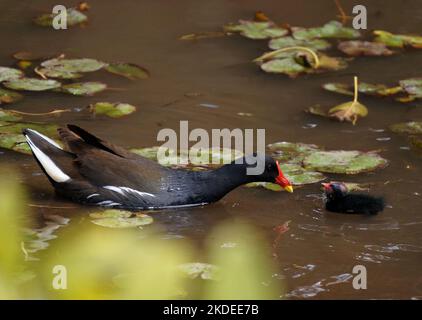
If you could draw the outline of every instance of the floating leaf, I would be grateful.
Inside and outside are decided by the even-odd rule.
[[[422,48],[422,36],[405,35],[401,35],[393,34],[389,32],[380,30],[377,30],[373,32],[376,37],[374,41],[382,43],[390,47],[396,47],[401,48],[409,46],[416,48]]]
[[[21,134],[23,129],[27,128],[32,129],[52,138],[57,137],[57,132],[58,126],[54,124],[47,123],[27,122],[9,122],[6,124],[4,124],[0,126],[0,133],[10,133]]]
[[[357,101],[350,101],[352,102],[347,102],[337,106],[329,110],[329,116],[337,119],[340,121],[345,121],[352,122],[354,125],[359,117],[366,117],[368,114],[368,109],[362,104]]]
[[[330,43],[324,40],[319,39],[311,40],[299,40],[292,37],[280,37],[282,38],[278,38],[272,39],[269,43],[269,47],[274,50],[277,50],[282,48],[293,47],[307,47],[313,50],[317,51],[329,49],[332,45]]]
[[[137,148],[131,149],[130,151],[146,158],[157,161],[157,155],[158,149],[161,147],[157,146],[153,146],[155,147]]]
[[[99,82],[78,82],[80,83],[75,83],[64,85],[57,89],[57,91],[68,93],[73,95],[84,96],[88,96],[93,95],[96,93],[103,91],[107,88],[107,85],[103,83]],[[48,80],[51,81],[53,80]]]
[[[388,163],[388,161],[377,154],[373,152],[347,151],[317,151],[307,156],[303,161],[305,168],[322,172],[342,174],[355,174],[372,171],[378,168],[385,167]]]
[[[348,84],[340,83],[327,83],[323,85],[323,89],[324,89],[328,91],[337,93],[345,95],[353,96],[354,95],[353,91],[349,85]]]
[[[195,263],[186,263],[179,266],[180,270],[190,278],[195,279],[199,278],[205,280],[216,280],[216,275],[218,271],[218,267],[214,265],[205,263],[201,263],[197,262]]]
[[[27,145],[25,137],[21,134],[0,134],[0,147],[3,148],[20,152],[30,154],[30,150],[28,145]],[[25,147],[20,146],[19,145],[23,144],[27,146],[23,146]]]
[[[38,91],[44,91],[53,89],[61,87],[61,83],[55,80],[50,80],[31,78],[18,78],[20,79],[15,79],[7,81],[2,84],[9,89],[17,90]]]
[[[190,41],[205,39],[211,38],[215,38],[227,36],[227,34],[226,32],[218,31],[210,31],[206,32],[202,32],[187,34],[180,37],[179,36],[179,40]]]
[[[67,11],[67,24],[68,26],[72,26],[80,24],[85,22],[88,20],[87,16],[78,10],[74,8],[68,8]],[[39,16],[34,19],[34,23],[40,26],[47,27],[52,27],[53,20],[56,15],[51,13],[47,13]]]
[[[92,72],[99,70],[107,66],[107,64],[103,62],[93,59],[87,58],[75,59],[53,58],[54,59],[47,60],[41,63],[41,66],[45,68],[52,69],[56,71],[67,72],[67,73]]]
[[[103,227],[114,228],[134,228],[139,227],[153,223],[153,219],[151,216],[138,214],[136,217],[109,217],[92,220],[92,223]]]
[[[18,121],[22,119],[23,118],[19,115],[15,113],[8,110],[2,109],[0,107],[0,120],[1,124],[0,126],[8,125],[9,123],[6,121]]]
[[[64,70],[47,68],[36,68],[35,71],[37,74],[44,78],[49,78],[70,79],[74,79],[82,77],[82,74],[68,71]]]
[[[373,84],[362,82],[359,85],[358,92],[363,94],[377,96],[387,96],[394,95],[403,91],[401,87],[388,87],[382,84]],[[328,91],[337,93],[345,95],[354,96],[353,90],[353,86],[343,83],[328,83],[323,85],[323,88]]]
[[[113,209],[110,209],[101,211],[97,212],[91,213],[89,215],[90,217],[95,219],[110,218],[128,218],[132,216],[133,214],[133,212],[121,210]]]
[[[306,170],[299,166],[294,170],[290,170],[286,169],[286,165],[285,165],[283,170],[287,179],[295,186],[304,185],[317,183],[326,179],[325,175],[319,172],[312,171]]]
[[[15,53],[11,56],[17,60],[31,61],[38,60],[42,59],[42,56],[35,54],[31,52],[25,51],[20,51]]]
[[[240,19],[239,24],[235,24],[227,25],[224,28],[226,32],[239,32],[241,35],[250,39],[260,40],[280,37],[284,36],[289,33],[286,29],[276,26],[273,22],[267,21],[261,22],[241,20]]]
[[[283,162],[296,163],[301,163],[306,155],[307,155],[320,149],[318,146],[313,144],[296,143],[284,142],[279,142],[271,144],[266,147],[272,152],[275,159]],[[285,170],[283,166],[281,170]]]
[[[304,40],[308,40],[318,38],[337,38],[352,39],[360,37],[360,32],[352,28],[344,27],[340,22],[336,21],[330,21],[322,27],[311,28],[307,29],[303,28],[293,28],[293,37],[297,39]]]
[[[302,73],[306,73],[309,69],[297,62],[294,57],[287,57],[289,58],[271,60],[262,64],[261,67],[262,70],[269,73],[278,73],[285,74],[291,77],[295,77]]]
[[[136,111],[136,107],[132,105],[124,103],[116,103],[102,102],[98,102],[89,106],[90,109],[92,113],[106,115],[113,118],[118,118],[132,113]]]
[[[4,67],[0,67],[0,82],[17,79],[23,77],[24,75],[22,71],[14,68]]]
[[[422,134],[422,122],[410,121],[412,122],[400,123],[391,125],[390,128],[393,132],[403,134],[403,133],[408,134]]]
[[[277,192],[285,191],[284,190],[282,187],[277,184],[268,182],[253,182],[245,185],[246,187],[251,188],[257,187],[261,187],[265,189]]]
[[[400,81],[400,85],[407,93],[413,97],[418,98],[422,98],[422,78],[411,78],[413,79],[408,79]]]
[[[0,104],[5,103],[13,103],[21,100],[23,97],[22,95],[16,92],[0,88]],[[1,115],[0,117],[1,119]]]
[[[350,56],[389,56],[395,53],[388,49],[386,45],[382,43],[364,41],[360,41],[356,40],[357,41],[348,41],[342,42],[338,45],[338,49],[344,53]]]
[[[314,105],[316,106],[312,106],[304,110],[305,112],[310,114],[315,115],[326,117],[328,117],[328,110],[319,105]]]
[[[127,63],[113,63],[104,68],[106,69],[106,70],[114,74],[120,75],[132,80],[141,79],[146,79],[150,77],[149,73],[146,69],[139,66],[135,64]]]

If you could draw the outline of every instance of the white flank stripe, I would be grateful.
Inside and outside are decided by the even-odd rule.
[[[101,194],[95,193],[93,194],[92,194],[86,197],[86,199],[89,199],[96,196],[99,196]]]
[[[27,141],[29,145],[34,153],[35,156],[41,164],[44,169],[50,178],[52,178],[55,182],[62,183],[67,181],[71,179],[69,176],[64,173],[61,169],[57,167],[55,163],[35,145],[27,135],[26,137]]]
[[[44,135],[36,131],[31,129],[26,129],[32,133],[36,134],[43,139],[49,142],[49,143],[62,150],[61,146],[56,143],[55,141]]]
[[[156,196],[150,193],[144,192],[142,192],[128,187],[118,186],[120,187],[114,186],[104,186],[103,188],[113,191],[122,195],[125,195],[125,193],[135,193],[141,196],[147,196],[154,197]]]
[[[105,200],[107,201],[102,201],[97,203],[97,205],[106,206],[118,206],[122,204],[118,203],[117,203],[110,200]]]

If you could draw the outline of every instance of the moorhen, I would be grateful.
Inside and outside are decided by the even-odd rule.
[[[22,130],[35,158],[58,194],[73,201],[86,204],[125,209],[155,209],[184,206],[195,206],[207,204],[217,201],[232,190],[241,185],[252,182],[268,182],[277,183],[289,192],[294,192],[291,184],[284,176],[277,161],[266,155],[265,158],[265,171],[260,175],[246,175],[246,168],[255,166],[245,159],[242,164],[231,163],[214,170],[196,172],[187,170],[166,168],[153,161],[102,140],[75,125],[68,125],[67,128],[59,128],[57,132],[69,151],[63,150],[56,142],[32,129]]]
[[[365,194],[349,193],[347,186],[343,183],[337,182],[333,182],[329,183],[323,183],[326,198],[325,201],[325,206],[328,211],[340,213],[361,214],[366,214],[375,215],[379,212],[384,210],[385,205],[383,197],[375,197]]]

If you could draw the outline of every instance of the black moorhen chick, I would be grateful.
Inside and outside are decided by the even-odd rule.
[[[244,160],[242,164],[231,163],[214,170],[196,172],[166,168],[153,161],[102,140],[74,125],[68,125],[67,128],[58,129],[59,135],[70,151],[63,150],[57,143],[34,130],[26,129],[23,132],[36,160],[52,184],[58,194],[79,203],[117,208],[136,209],[153,209],[183,206],[191,206],[202,205],[217,201],[229,192],[239,186],[251,182],[270,182],[277,183],[289,192],[294,192],[291,184],[284,176],[277,161],[265,155],[265,171],[260,175],[247,175],[245,170],[249,167],[255,167]]]
[[[339,213],[360,214],[366,214],[375,215],[379,212],[384,210],[385,205],[383,197],[375,197],[365,194],[360,194],[348,193],[348,189],[344,183],[336,182],[322,184],[324,188],[326,197],[325,202],[326,210]]]

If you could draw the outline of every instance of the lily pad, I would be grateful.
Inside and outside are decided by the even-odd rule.
[[[304,28],[293,28],[293,37],[297,39],[304,40],[308,40],[318,38],[327,38],[350,39],[360,38],[360,32],[352,28],[344,27],[340,22],[336,21],[331,21],[321,27],[311,28],[306,29]]]
[[[45,77],[49,78],[68,79],[74,79],[82,77],[82,74],[68,71],[64,70],[48,68],[37,68],[36,67],[35,72],[44,78]]]
[[[272,153],[273,157],[277,160],[282,162],[297,163],[301,163],[306,155],[316,151],[320,150],[318,146],[313,144],[296,143],[286,142],[278,142],[268,145],[267,147]],[[283,172],[285,170],[283,166],[282,168]]]
[[[264,63],[260,66],[263,71],[270,73],[276,73],[285,74],[293,78],[298,76],[299,74],[307,72],[309,69],[297,62],[293,57],[282,59],[274,59]]]
[[[282,37],[288,34],[288,30],[283,28],[279,27],[272,22],[268,21],[261,22],[241,20],[240,19],[239,24],[234,24],[226,25],[224,28],[226,32],[239,32],[243,36],[250,39],[259,40],[274,38]]]
[[[325,50],[330,48],[331,44],[330,43],[326,41],[321,39],[307,40],[302,40],[296,39],[292,37],[280,37],[282,38],[278,38],[272,39],[269,43],[269,47],[274,50],[291,47],[306,47],[311,49],[315,51]]]
[[[324,89],[328,91],[337,93],[345,95],[353,96],[354,95],[353,90],[349,85],[342,83],[327,83],[322,86],[323,88]]]
[[[33,52],[25,51],[20,51],[18,52],[17,52],[12,55],[14,59],[19,60],[29,61],[33,61],[42,59],[42,56],[40,55],[34,54]]]
[[[4,67],[0,67],[0,82],[17,79],[23,77],[24,75],[22,71],[14,68]]]
[[[380,30],[376,30],[372,33],[374,33],[376,42],[383,43],[389,47],[395,47],[402,48],[408,46],[416,48],[422,48],[422,36],[412,35],[399,35],[395,34],[385,31]]]
[[[193,279],[197,279],[199,278],[205,280],[216,280],[216,275],[218,271],[218,267],[214,265],[205,263],[201,263],[198,262],[194,263],[186,263],[179,266],[180,270],[190,278]]]
[[[150,77],[149,73],[146,69],[139,66],[135,64],[127,63],[112,63],[105,67],[105,70],[114,74],[120,75],[125,77],[131,80],[142,79],[146,79]]]
[[[107,64],[101,61],[95,59],[85,58],[78,59],[74,59],[52,58],[54,59],[47,60],[41,63],[42,67],[59,71],[72,73],[87,72],[93,72],[101,69],[107,66]]]
[[[28,154],[32,153],[31,152],[29,146],[27,145],[25,137],[21,134],[17,134],[11,133],[13,134],[0,134],[0,148],[3,148],[23,153]]]
[[[346,174],[355,174],[372,171],[378,168],[385,167],[388,163],[388,161],[377,154],[373,152],[347,151],[319,151],[312,153],[305,158],[303,163],[306,169],[329,173]]]
[[[153,223],[153,219],[151,216],[138,214],[136,217],[110,217],[95,219],[90,222],[103,227],[114,228],[135,228],[139,227]]]
[[[132,105],[124,103],[116,103],[102,102],[98,102],[89,106],[90,109],[92,113],[106,115],[113,118],[118,118],[123,116],[128,115],[136,111],[136,107]]]
[[[338,45],[338,49],[347,55],[355,57],[360,56],[389,56],[395,53],[389,49],[388,49],[386,45],[382,43],[363,41],[355,40],[357,41],[346,41],[342,42]]]
[[[13,103],[21,100],[23,97],[22,95],[16,92],[0,88],[0,104],[5,103]],[[1,115],[0,117],[1,119]]]
[[[391,125],[390,128],[393,132],[403,134],[422,134],[422,122],[410,121],[412,122],[400,123]]]
[[[58,126],[54,124],[47,123],[27,122],[8,122],[8,123],[0,126],[0,133],[10,133],[21,134],[23,129],[27,128],[35,130],[51,138],[53,138],[57,137],[57,132]]]
[[[422,98],[422,78],[411,78],[413,79],[408,79],[400,81],[400,86],[410,95],[416,98]]]
[[[389,87],[385,85],[381,84],[373,84],[361,82],[358,88],[358,92],[364,94],[374,96],[388,96],[397,94],[403,91],[402,87]],[[353,96],[353,86],[343,83],[328,83],[323,85],[323,88],[328,91],[337,93],[345,95]]]
[[[103,83],[99,82],[78,82],[80,83],[75,83],[64,85],[57,89],[57,91],[79,96],[88,96],[93,95],[96,93],[103,91],[107,88],[107,85]]]
[[[357,101],[350,101],[337,106],[329,110],[329,116],[337,119],[342,122],[345,121],[351,122],[355,124],[359,117],[366,117],[368,114],[368,109],[364,105]]]
[[[22,119],[23,118],[19,115],[11,111],[3,109],[0,108],[0,121],[2,122],[1,126],[8,125],[7,121],[18,121]]]
[[[90,217],[95,219],[110,218],[128,218],[132,216],[133,214],[133,212],[121,210],[113,209],[110,209],[101,211],[97,212],[91,213],[89,215]]]
[[[84,14],[78,10],[74,8],[69,8],[65,11],[67,11],[67,24],[68,26],[72,26],[84,23],[88,20],[88,17]],[[53,20],[56,15],[51,13],[47,13],[39,16],[34,19],[34,23],[40,26],[47,27],[52,27]]]
[[[44,91],[53,89],[61,87],[61,83],[55,80],[50,80],[31,78],[20,78],[18,79],[14,79],[7,81],[2,84],[9,89],[17,90],[36,91]]]

